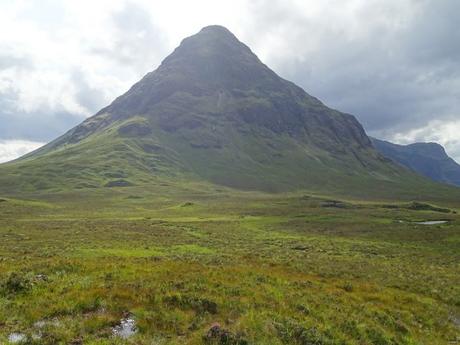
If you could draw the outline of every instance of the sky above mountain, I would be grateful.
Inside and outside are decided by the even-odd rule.
[[[55,138],[97,111],[126,90],[146,73],[154,69],[184,38],[211,24],[224,25],[251,48],[262,60],[284,78],[291,80],[330,106],[355,115],[371,135],[396,142],[435,141],[443,144],[450,155],[460,161],[460,64],[460,30],[457,17],[460,12],[460,2],[456,0],[321,0],[187,1],[115,0],[85,1],[6,1],[0,1],[0,161],[9,160]]]

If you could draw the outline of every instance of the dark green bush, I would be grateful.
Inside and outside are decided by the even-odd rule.
[[[10,294],[16,294],[24,292],[29,290],[32,286],[30,279],[24,275],[13,271],[3,283],[3,290]]]

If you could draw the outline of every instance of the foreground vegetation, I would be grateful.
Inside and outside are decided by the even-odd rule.
[[[97,193],[93,191],[90,199],[84,192],[24,198],[2,198],[0,205],[0,343],[7,343],[12,333],[20,334],[21,343],[34,344],[358,344],[450,344],[459,340],[460,305],[460,218],[452,204],[435,207],[420,203],[391,203],[384,201],[331,200],[320,196],[287,194],[274,196],[256,193],[237,193],[226,190],[202,193],[186,192],[175,195],[165,187],[156,194],[130,187]],[[114,336],[114,328],[125,318],[135,319],[135,333],[126,338]],[[426,220],[449,220],[444,224],[428,226],[414,223]]]

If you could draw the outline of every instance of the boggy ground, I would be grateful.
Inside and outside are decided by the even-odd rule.
[[[8,337],[16,332],[25,344],[362,344],[451,344],[459,341],[460,291],[460,216],[447,210],[432,208],[424,204],[347,201],[334,201],[308,195],[270,195],[221,191],[199,194],[150,193],[132,188],[121,188],[116,192],[87,195],[83,193],[33,197],[23,200],[5,197],[0,204],[0,342],[8,345]],[[125,339],[114,335],[113,328],[128,317],[135,320],[136,329],[133,335]],[[429,226],[412,223],[417,220],[449,220],[447,224]],[[446,206],[455,211],[455,204]]]

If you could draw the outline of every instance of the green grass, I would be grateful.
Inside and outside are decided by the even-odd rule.
[[[36,196],[37,201],[11,199],[0,203],[0,343],[5,343],[9,333],[20,332],[27,335],[31,344],[66,344],[82,341],[86,344],[203,344],[209,329],[216,322],[228,331],[233,343],[267,344],[449,344],[459,336],[458,320],[460,312],[460,216],[430,208],[414,209],[402,204],[348,200],[345,208],[327,207],[327,199],[294,194],[272,195],[253,193],[197,191],[190,186],[187,192],[167,189],[155,194],[133,187],[116,189],[106,194],[65,193]],[[113,338],[111,330],[128,311],[135,317],[138,328],[136,335],[126,340]],[[415,225],[407,220],[450,219],[448,224],[433,226]],[[37,321],[44,321],[44,325],[38,330]]]

